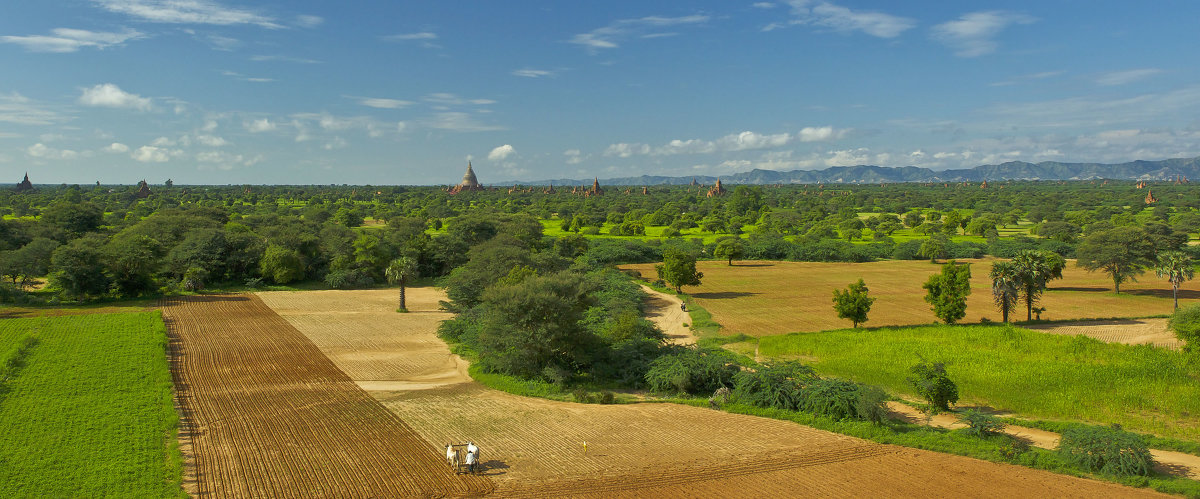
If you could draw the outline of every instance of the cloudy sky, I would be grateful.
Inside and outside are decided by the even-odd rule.
[[[757,168],[786,170],[862,164],[956,168],[1009,161],[1124,162],[1200,155],[1199,2],[1163,0],[1149,4],[1124,1],[965,2],[838,0],[646,2],[639,1],[571,2],[361,2],[214,0],[58,0],[49,2],[9,2],[0,19],[0,182],[16,181],[27,170],[35,183],[160,183],[169,178],[180,184],[445,184],[457,182],[470,158],[483,184],[514,180],[661,175],[725,175]]]

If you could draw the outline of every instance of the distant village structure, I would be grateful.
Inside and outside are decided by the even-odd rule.
[[[28,173],[25,173],[23,180],[16,185],[16,192],[24,192],[33,191],[34,188],[30,180],[29,181]]]
[[[467,169],[461,182],[455,186],[451,188],[449,192],[453,195],[469,191],[477,191],[484,190],[484,188],[478,181],[470,161],[469,160]]]
[[[140,199],[148,198],[150,196],[151,192],[145,179],[142,179],[138,184],[139,188],[135,196]]]
[[[726,193],[726,191],[723,187],[720,179],[718,178],[714,186],[707,191],[706,197],[709,198],[716,197],[722,195]]]

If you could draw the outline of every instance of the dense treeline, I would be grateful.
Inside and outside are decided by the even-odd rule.
[[[422,277],[442,278],[471,260],[470,249],[500,232],[533,248],[546,245],[562,258],[584,257],[586,265],[658,260],[665,246],[676,246],[702,258],[786,259],[812,261],[866,261],[878,259],[963,258],[991,255],[1007,257],[1026,249],[1050,250],[1070,259],[1086,237],[1131,226],[1158,251],[1182,248],[1188,233],[1200,232],[1200,198],[1190,184],[1152,186],[1157,203],[1145,205],[1145,191],[1127,182],[1012,182],[988,186],[892,184],[877,186],[737,186],[727,195],[708,198],[696,187],[651,187],[645,193],[610,188],[606,195],[587,197],[564,191],[546,193],[540,188],[467,192],[456,196],[434,187],[311,186],[159,186],[145,199],[128,186],[43,186],[32,192],[0,191],[0,275],[5,276],[4,299],[27,299],[23,289],[49,275],[49,289],[34,296],[73,300],[142,296],[215,287],[312,282],[335,288],[367,287],[384,281],[386,264],[401,255],[416,259]],[[1000,236],[1005,227],[1019,222],[1036,224],[1028,236]],[[543,221],[568,235],[551,242],[542,241]],[[725,240],[739,240],[736,253],[716,248]],[[661,237],[640,239],[649,227],[661,228]],[[548,268],[545,261],[519,263],[532,268]],[[903,229],[906,237],[891,237]]]

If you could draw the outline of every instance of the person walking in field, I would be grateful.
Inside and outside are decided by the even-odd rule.
[[[475,466],[479,461],[479,457],[480,451],[479,447],[472,442],[468,442],[467,447],[467,456],[468,463],[475,463],[473,464],[469,464],[468,468],[473,472]]]
[[[474,473],[477,461],[476,454],[470,451],[468,451],[466,455],[465,461],[467,469],[469,473]]]

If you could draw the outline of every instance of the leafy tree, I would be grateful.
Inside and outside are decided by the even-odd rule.
[[[918,211],[910,211],[904,215],[904,224],[909,227],[912,228],[922,224],[923,220],[921,213]]]
[[[42,220],[50,224],[58,227],[75,237],[85,233],[95,231],[101,223],[103,216],[103,211],[94,204],[85,202],[72,202],[63,200],[53,204],[42,213]]]
[[[1102,270],[1113,279],[1115,292],[1119,293],[1120,284],[1128,280],[1136,282],[1136,277],[1144,272],[1144,268],[1152,264],[1154,252],[1154,245],[1140,228],[1131,226],[1123,226],[1089,235],[1083,239],[1076,249],[1077,265],[1089,271]]]
[[[405,296],[405,287],[408,281],[418,276],[418,268],[417,261],[410,257],[401,257],[390,262],[385,272],[385,277],[390,284],[399,284],[399,305],[398,312],[407,312]]]
[[[861,277],[856,283],[850,284],[846,290],[833,290],[833,303],[839,318],[852,320],[853,328],[857,328],[859,324],[868,321],[867,316],[872,304],[877,299],[868,297],[868,289]]]
[[[0,274],[11,279],[13,283],[25,288],[37,277],[47,275],[50,267],[52,253],[60,245],[57,241],[42,237],[37,237],[21,248],[16,250],[5,252],[0,256]]]
[[[1178,251],[1170,251],[1158,255],[1157,263],[1155,269],[1157,277],[1161,278],[1166,277],[1172,285],[1173,291],[1174,311],[1179,309],[1177,294],[1180,287],[1184,281],[1191,280],[1194,276],[1194,264],[1191,258],[1185,253]]]
[[[938,233],[924,240],[921,244],[918,250],[918,255],[922,257],[930,259],[931,262],[936,263],[937,259],[945,257],[947,253],[948,240],[945,235]]]
[[[302,279],[304,275],[304,267],[298,252],[294,250],[278,245],[272,244],[267,247],[260,263],[262,275],[279,284],[285,284]]]
[[[1000,222],[999,217],[994,214],[982,214],[971,218],[965,228],[965,232],[972,235],[985,236],[991,231],[995,231]]]
[[[731,353],[719,348],[712,349],[688,347],[676,352],[660,356],[652,361],[645,375],[646,382],[650,389],[657,392],[669,392],[699,394],[708,394],[722,387],[732,386],[734,376],[740,371],[739,366],[733,359]]]
[[[1182,307],[1174,312],[1169,322],[1169,326],[1175,334],[1177,338],[1184,342],[1184,351],[1196,351],[1200,350],[1200,304],[1193,304]]]
[[[952,260],[941,267],[941,273],[932,275],[922,287],[928,291],[924,299],[929,303],[936,316],[947,324],[953,324],[965,316],[967,296],[971,293],[970,280],[971,275],[969,264],[958,265]]]
[[[1033,250],[1021,250],[1012,259],[1021,293],[1027,307],[1027,321],[1032,320],[1032,313],[1033,305],[1045,290],[1050,280],[1056,278],[1061,278],[1062,263],[1061,258],[1054,254],[1049,252]]]
[[[1016,266],[1012,262],[998,261],[993,263],[989,275],[992,282],[992,292],[994,301],[1002,313],[1002,321],[1007,323],[1010,310],[1015,306],[1019,298],[1020,288],[1020,280]]]
[[[943,218],[943,224],[942,228],[943,232],[950,236],[957,235],[960,224],[961,225],[963,218],[961,214],[956,210],[949,210]]]
[[[99,296],[108,291],[109,281],[104,271],[104,256],[101,251],[103,238],[95,236],[76,239],[56,248],[52,254],[50,268],[50,282],[61,289],[62,293],[68,297],[78,299]]]
[[[681,286],[685,285],[694,286],[700,285],[703,273],[696,270],[696,256],[676,248],[669,248],[663,251],[663,263],[655,266],[659,278],[674,287],[677,293],[681,293]]]
[[[948,411],[950,403],[956,403],[959,399],[958,389],[955,383],[949,379],[943,362],[931,363],[923,361],[911,367],[910,371],[913,375],[907,379],[919,395],[926,399],[935,410]]]
[[[105,246],[103,252],[105,256],[107,270],[116,288],[124,297],[135,297],[153,290],[155,286],[153,277],[161,263],[161,249],[157,241],[147,236],[134,235],[127,237],[115,237]]]
[[[998,417],[978,411],[974,409],[970,409],[963,412],[959,418],[959,422],[968,425],[964,432],[977,437],[985,437],[1002,433],[1006,426]]]
[[[745,249],[740,239],[734,238],[726,239],[717,244],[713,252],[714,256],[720,259],[726,259],[730,267],[733,259],[740,259],[744,257]]]

